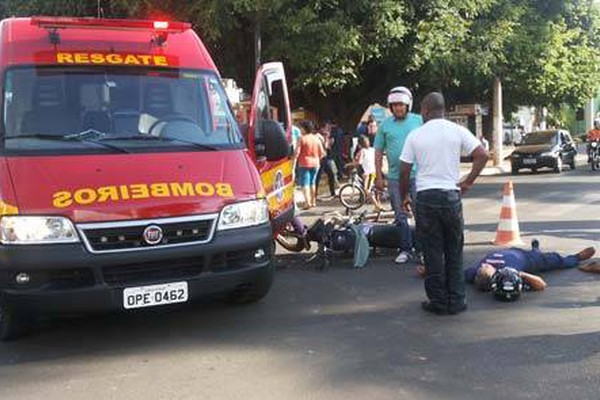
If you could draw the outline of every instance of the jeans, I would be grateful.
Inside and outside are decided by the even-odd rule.
[[[336,153],[331,156],[332,160],[333,160],[336,167],[336,173],[338,180],[342,180],[343,178],[344,165],[345,165],[342,154],[340,153]]]
[[[571,255],[564,257],[555,252],[544,253],[538,249],[526,252],[526,255],[530,262],[529,266],[525,272],[534,273],[546,272],[563,269],[575,268],[580,262],[579,258],[575,255]]]
[[[337,169],[334,161],[330,158],[326,157],[321,160],[321,165],[318,172],[316,177],[316,181],[317,193],[318,193],[319,184],[324,171],[327,175],[328,179],[328,184],[331,196],[335,196],[335,189],[340,186],[337,177]]]
[[[387,182],[390,201],[395,217],[394,223],[402,229],[402,237],[403,239],[399,245],[400,250],[405,251],[410,251],[413,246],[413,240],[406,213],[402,211],[401,205],[400,188],[400,183],[398,179],[388,179]],[[411,177],[409,184],[409,193],[413,206],[415,205],[415,194],[416,190],[415,179]]]
[[[464,237],[463,229],[464,225],[460,192],[456,190],[443,190],[434,189],[417,192],[416,218],[417,237],[423,252],[426,270],[425,285],[426,294],[431,303],[440,309],[457,310],[463,308],[466,303],[466,291],[462,264]]]

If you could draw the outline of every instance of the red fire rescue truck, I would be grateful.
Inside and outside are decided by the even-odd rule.
[[[201,40],[187,23],[178,22],[36,17],[7,19],[0,23],[0,87],[1,91],[0,158],[0,339],[10,339],[22,334],[36,315],[52,313],[82,313],[107,310],[126,310],[190,301],[201,296],[220,293],[236,303],[258,301],[268,293],[274,273],[272,232],[293,217],[293,190],[292,167],[289,150],[291,119],[285,77],[281,63],[266,63],[257,73],[249,125],[242,129],[233,116],[216,67]],[[270,110],[277,107],[276,117]]]

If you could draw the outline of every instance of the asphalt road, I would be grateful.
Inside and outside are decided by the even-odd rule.
[[[0,399],[246,399],[546,399],[599,399],[600,377],[600,276],[570,270],[547,274],[548,289],[541,293],[526,293],[521,301],[510,305],[494,301],[489,294],[469,290],[469,311],[457,316],[436,317],[422,312],[418,304],[424,297],[422,282],[414,275],[414,264],[394,266],[392,254],[372,258],[366,269],[354,270],[347,261],[340,261],[323,273],[302,262],[306,255],[282,256],[275,284],[269,296],[259,304],[235,308],[213,303],[173,309],[155,309],[131,314],[89,317],[45,322],[33,336],[15,343],[0,344]],[[600,232],[600,177],[581,165],[580,170],[556,174],[483,177],[465,200],[466,237],[465,256],[467,263],[489,251],[497,224],[502,195],[502,185],[508,178],[514,181],[518,215],[524,242],[536,236],[544,248],[569,253],[597,243]]]

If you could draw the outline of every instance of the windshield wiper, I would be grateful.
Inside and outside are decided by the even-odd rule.
[[[142,135],[133,135],[135,136],[130,136],[114,137],[110,136],[108,137],[104,137],[98,140],[99,142],[110,141],[146,141],[169,142],[179,142],[191,145],[197,148],[205,150],[218,150],[218,148],[214,146],[209,145],[186,140],[177,138],[156,136]]]
[[[75,140],[93,138],[101,138],[107,135],[105,134],[107,133],[92,129],[87,129],[87,130],[77,133],[64,135],[63,138],[66,140]]]
[[[13,136],[6,136],[5,139],[26,139],[30,138],[55,141],[69,141],[88,142],[122,153],[131,153],[128,151],[120,147],[100,142],[101,141],[85,138],[90,135],[97,136],[104,136],[105,133],[91,129],[75,134],[60,135],[52,134],[51,135],[45,134],[32,134]]]
[[[46,140],[52,140],[63,141],[64,139],[64,135],[58,135],[36,134],[26,134],[28,135],[7,136],[3,137],[6,139],[25,139],[32,138]]]

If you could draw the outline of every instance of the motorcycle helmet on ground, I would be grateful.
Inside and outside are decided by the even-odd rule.
[[[388,106],[395,103],[401,103],[406,104],[409,112],[412,110],[413,98],[411,91],[407,88],[402,86],[398,86],[391,89],[388,94],[387,100]]]
[[[496,270],[490,281],[490,288],[494,296],[497,300],[509,302],[518,300],[523,289],[523,282],[518,271],[513,268],[508,267],[504,267]]]

